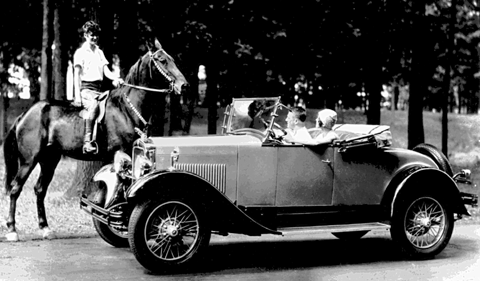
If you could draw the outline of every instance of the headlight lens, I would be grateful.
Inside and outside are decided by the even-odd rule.
[[[149,173],[155,169],[155,148],[142,149],[140,148],[135,148],[134,150],[133,177],[138,178],[145,175]]]

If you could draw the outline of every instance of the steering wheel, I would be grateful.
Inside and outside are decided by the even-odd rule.
[[[282,132],[284,134],[282,135],[278,135],[272,130],[270,134],[270,137],[274,140],[279,141],[277,142],[283,143],[282,138],[283,140],[283,136],[287,135],[287,133],[285,129],[277,123],[275,122],[274,121],[273,126],[274,128]],[[267,128],[270,126],[271,121],[265,121],[262,117],[261,119],[262,121]]]

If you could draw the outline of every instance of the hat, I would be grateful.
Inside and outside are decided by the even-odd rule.
[[[334,111],[329,109],[325,109],[320,111],[319,110],[318,117],[319,119],[324,126],[331,129],[335,124],[337,120],[337,113]]]

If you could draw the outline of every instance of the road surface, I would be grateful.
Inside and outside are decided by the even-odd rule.
[[[117,249],[106,244],[101,238],[59,239],[48,241],[38,240],[14,243],[8,243],[0,239],[0,280],[175,280],[355,280],[480,280],[480,225],[456,225],[451,242],[444,251],[432,260],[405,260],[396,251],[388,232],[382,231],[370,233],[361,240],[347,243],[339,240],[329,234],[299,235],[284,237],[273,236],[251,237],[236,235],[225,237],[213,236],[207,255],[203,261],[201,270],[173,275],[153,275],[148,273],[138,263],[129,249]]]

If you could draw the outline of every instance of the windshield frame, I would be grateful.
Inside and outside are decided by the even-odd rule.
[[[278,115],[276,114],[277,110],[281,105],[280,101],[280,97],[258,97],[254,98],[233,98],[231,104],[226,107],[224,119],[222,128],[223,134],[232,135],[240,134],[235,131],[248,128],[256,131],[267,137],[272,130],[275,119]],[[257,101],[262,108],[263,105],[263,109],[260,110],[256,116],[257,118],[259,113],[260,115],[258,119],[267,119],[268,126],[262,130],[248,126],[247,125],[234,128],[234,126],[239,126],[239,122],[235,119],[241,116],[247,121],[249,120],[253,123],[256,119],[249,116],[250,112],[246,112],[245,108],[249,108],[249,101],[250,104]],[[266,113],[262,113],[266,106],[268,110]],[[238,114],[245,113],[243,116]],[[262,115],[267,118],[262,118],[261,114]]]

